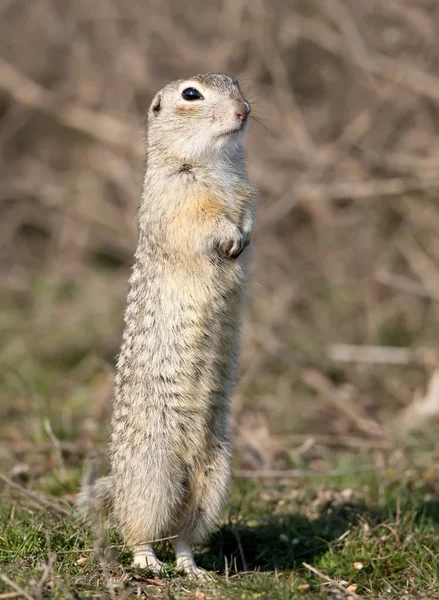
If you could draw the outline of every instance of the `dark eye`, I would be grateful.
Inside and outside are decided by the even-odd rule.
[[[199,100],[205,99],[203,97],[197,89],[190,87],[191,88],[186,88],[182,93],[182,98],[188,101]]]

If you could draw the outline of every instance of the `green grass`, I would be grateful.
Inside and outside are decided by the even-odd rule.
[[[200,584],[188,581],[172,568],[172,554],[164,542],[157,551],[166,561],[167,573],[163,580],[156,580],[141,571],[130,569],[130,554],[113,531],[107,537],[106,560],[99,562],[93,552],[93,537],[89,528],[79,524],[72,516],[63,516],[50,509],[39,507],[20,492],[5,491],[1,507],[0,571],[33,598],[111,598],[109,587],[116,586],[119,596],[134,597],[143,590],[147,597],[190,598],[196,593],[199,598],[241,598],[306,599],[341,598],[349,596],[306,568],[304,563],[312,566],[325,576],[367,598],[438,598],[439,567],[436,559],[439,554],[439,506],[435,500],[437,486],[433,469],[405,468],[403,472],[393,469],[367,472],[351,463],[352,470],[341,476],[329,479],[324,476],[264,483],[236,480],[223,524],[211,537],[206,545],[197,549],[198,564],[213,573],[213,582]],[[0,581],[0,594],[14,591],[10,583]],[[77,482],[79,471],[73,467],[69,479]]]
[[[0,481],[0,598],[57,598],[146,598],[305,599],[348,598],[350,593],[373,600],[439,598],[439,578],[437,558],[439,551],[439,448],[437,432],[431,430],[389,449],[334,454],[320,443],[303,453],[286,447],[284,465],[304,469],[309,475],[282,480],[235,480],[224,520],[205,545],[196,549],[197,563],[212,573],[213,581],[203,584],[186,580],[173,568],[172,553],[166,543],[161,543],[157,551],[166,564],[166,575],[162,580],[130,567],[131,555],[114,531],[108,532],[106,546],[99,560],[93,551],[94,538],[89,527],[31,499],[24,490],[31,491],[65,508],[71,505],[79,485],[85,456],[95,443],[102,450],[108,437],[104,423],[109,423],[105,407],[111,393],[111,363],[102,360],[102,356],[114,356],[119,340],[116,334],[99,352],[98,342],[109,328],[103,320],[96,319],[97,333],[84,322],[69,322],[47,336],[47,322],[41,316],[28,331],[26,319],[18,319],[25,309],[33,313],[36,307],[16,307],[19,333],[10,324],[15,312],[10,308],[0,327],[5,343],[0,359],[0,470],[24,489],[16,491]],[[50,309],[61,310],[59,297]],[[47,305],[47,288],[39,290]]]

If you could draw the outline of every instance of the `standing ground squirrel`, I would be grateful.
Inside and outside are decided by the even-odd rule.
[[[242,138],[247,127],[250,108],[236,80],[224,74],[202,74],[185,81],[172,82],[157,93],[148,111],[147,163],[138,215],[138,243],[130,282],[123,339],[116,372],[110,447],[111,474],[83,487],[77,504],[83,512],[98,512],[110,508],[127,544],[133,548],[135,565],[159,572],[162,565],[155,555],[150,541],[171,535],[178,566],[190,575],[201,577],[206,573],[195,565],[190,545],[201,541],[220,519],[227,497],[231,474],[231,456],[228,421],[229,405],[237,371],[240,329],[251,252],[249,248],[255,213],[255,191],[246,174]]]

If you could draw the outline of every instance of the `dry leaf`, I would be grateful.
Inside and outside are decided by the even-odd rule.
[[[80,566],[84,565],[88,560],[88,558],[84,556],[81,556],[81,557],[77,559],[76,563]]]
[[[305,592],[309,590],[310,586],[308,583],[303,583],[298,585],[297,590],[300,592]]]

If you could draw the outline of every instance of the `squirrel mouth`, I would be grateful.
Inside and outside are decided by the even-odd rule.
[[[237,127],[230,129],[226,131],[221,134],[221,137],[226,136],[232,135],[237,133],[241,132],[243,128],[243,124],[242,124]]]

